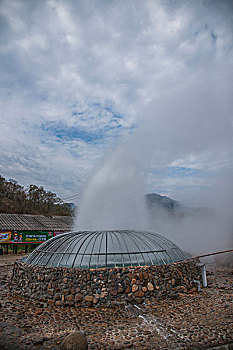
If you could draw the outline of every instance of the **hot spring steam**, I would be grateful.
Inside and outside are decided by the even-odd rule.
[[[109,157],[108,156],[91,179],[82,199],[79,213],[75,228],[77,230],[85,230],[138,229],[145,230],[147,225],[143,183],[139,172],[137,163],[132,155],[124,151],[124,147],[116,149]]]

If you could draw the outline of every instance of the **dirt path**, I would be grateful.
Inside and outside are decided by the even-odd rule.
[[[132,305],[110,308],[83,308],[77,309],[69,307],[63,308],[57,308],[50,306],[45,302],[34,301],[14,295],[9,288],[10,284],[12,266],[17,256],[0,256],[0,271],[1,275],[0,286],[0,349],[5,350],[29,350],[33,349],[45,350],[50,349],[59,350],[61,342],[65,336],[75,329],[80,329],[84,331],[88,339],[89,349],[207,349],[222,346],[218,349],[233,349],[233,297],[232,293],[233,273],[233,268],[222,268],[212,269],[208,276],[209,287],[198,293],[186,295],[181,294],[177,300],[166,300],[155,303],[148,303],[138,308]]]

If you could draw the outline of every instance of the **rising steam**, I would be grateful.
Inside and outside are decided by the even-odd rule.
[[[144,191],[143,184],[136,160],[134,154],[130,154],[126,149],[126,145],[118,148],[105,158],[103,163],[96,171],[89,183],[85,192],[81,205],[76,228],[80,230],[96,230],[129,229],[145,229],[147,224],[144,197]]]
[[[105,158],[92,177],[85,191],[76,223],[76,229],[83,229],[99,230],[108,229],[148,229],[159,232],[174,240],[184,249],[190,252],[197,253],[209,252],[210,250],[227,248],[231,244],[233,223],[232,216],[232,181],[225,175],[231,171],[231,152],[233,148],[232,131],[232,117],[229,111],[233,110],[230,95],[232,81],[225,77],[221,80],[219,73],[215,76],[217,84],[209,84],[209,77],[203,78],[203,71],[201,76],[196,76],[196,80],[192,79],[183,86],[171,87],[171,92],[141,108],[138,129]],[[151,168],[169,167],[173,163],[189,162],[192,158],[192,166],[203,171],[201,189],[194,189],[185,194],[177,191],[175,199],[198,206],[213,207],[207,214],[191,216],[168,217],[166,212],[159,212],[152,218],[148,219],[144,202],[145,184]],[[157,179],[158,188],[162,179]],[[198,83],[201,77],[202,84]],[[154,192],[158,191],[155,187]]]

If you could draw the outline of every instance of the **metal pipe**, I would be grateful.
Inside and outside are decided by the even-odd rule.
[[[206,267],[204,263],[197,263],[196,265],[200,267],[201,267],[202,281],[203,288],[204,287],[206,288],[208,286],[207,281],[206,271]]]
[[[201,268],[202,270],[202,281],[203,287],[207,287],[207,279],[206,272],[206,268],[205,263],[204,266],[203,264]]]

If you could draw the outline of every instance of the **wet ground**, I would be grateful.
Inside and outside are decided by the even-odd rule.
[[[77,329],[84,331],[88,339],[89,349],[211,349],[233,349],[233,297],[232,293],[233,277],[233,268],[226,268],[209,265],[208,270],[208,288],[202,288],[200,293],[186,294],[180,294],[177,300],[166,300],[154,303],[150,302],[139,307],[131,305],[121,305],[114,308],[84,308],[76,309],[71,307],[57,308],[48,304],[26,299],[19,295],[15,295],[9,290],[12,269],[16,256],[0,256],[0,349],[35,350],[60,349],[60,345],[65,336]]]

